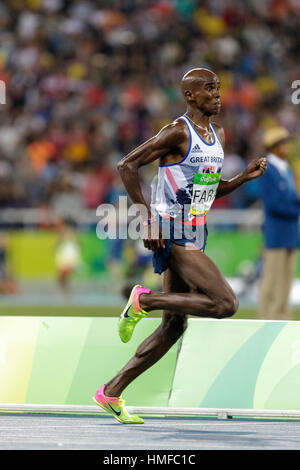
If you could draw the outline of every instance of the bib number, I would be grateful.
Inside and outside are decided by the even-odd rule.
[[[191,213],[194,215],[204,215],[208,213],[215,199],[218,186],[220,181],[221,173],[194,173],[194,179],[193,190],[191,206]]]

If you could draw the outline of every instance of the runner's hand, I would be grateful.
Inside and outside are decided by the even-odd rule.
[[[267,167],[267,160],[265,157],[261,157],[263,158],[256,159],[250,162],[246,169],[243,171],[246,180],[248,181],[254,179],[263,175]]]
[[[155,251],[160,248],[165,248],[165,245],[159,225],[156,220],[150,224],[145,226],[144,227],[143,239],[144,247],[150,250]]]

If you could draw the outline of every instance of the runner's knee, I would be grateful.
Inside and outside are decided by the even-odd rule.
[[[221,319],[223,318],[227,318],[232,316],[237,312],[239,304],[238,300],[234,293],[227,295],[218,303],[217,308],[217,317]]]

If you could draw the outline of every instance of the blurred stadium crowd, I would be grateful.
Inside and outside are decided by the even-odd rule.
[[[222,86],[222,102],[221,121],[226,131],[227,144],[224,177],[230,177],[243,169],[249,159],[260,156],[263,152],[261,140],[264,129],[278,123],[299,135],[300,125],[300,107],[291,103],[292,82],[300,78],[299,56],[300,44],[299,26],[300,2],[296,0],[209,0],[120,0],[116,1],[78,0],[8,0],[0,3],[0,79],[6,82],[6,105],[0,105],[0,208],[17,207],[50,207],[58,211],[93,209],[103,202],[113,202],[124,191],[116,170],[116,164],[122,156],[154,134],[164,125],[186,111],[179,87],[180,78],[188,69],[201,66],[210,68],[219,74]],[[257,201],[256,186],[253,182],[230,196],[217,201],[222,207],[248,207]],[[290,150],[297,167],[298,147],[296,140]],[[152,178],[151,171],[145,174],[145,180]]]

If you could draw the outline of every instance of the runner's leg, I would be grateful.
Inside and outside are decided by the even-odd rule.
[[[137,377],[143,372],[148,369],[166,354],[166,353],[176,342],[183,334],[187,326],[187,316],[166,309],[163,311],[162,322],[156,330],[147,338],[141,344],[133,357],[117,375],[106,384],[105,393],[108,396],[116,397],[120,395],[125,388]],[[164,274],[163,285],[164,292],[189,292],[189,288],[181,278],[170,268]]]
[[[225,318],[233,315],[237,309],[238,304],[235,294],[214,263],[203,253],[197,250],[188,250],[177,245],[173,245],[169,261],[170,267],[167,271],[164,278],[164,292],[158,293],[145,294],[140,296],[140,304],[142,308],[149,310],[164,309],[162,324],[138,348],[135,355],[117,375],[107,384],[105,393],[109,396],[119,396],[126,387],[138,376],[153,365],[164,355],[183,333],[186,327],[186,314],[192,314],[204,317]]]
[[[209,257],[199,250],[188,250],[184,247],[173,244],[169,260],[169,265],[190,288],[190,293],[175,292],[152,292],[149,294],[144,294],[140,296],[140,305],[143,310],[149,311],[163,309],[168,309],[173,312],[182,315],[191,314],[196,316],[216,318],[224,318],[232,316],[237,310],[238,306],[237,298],[232,289],[217,267]]]

